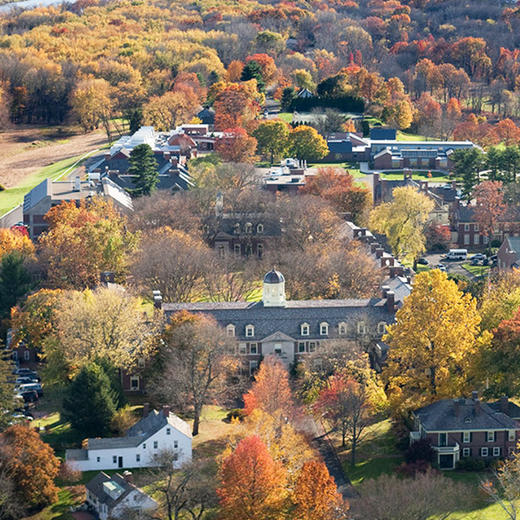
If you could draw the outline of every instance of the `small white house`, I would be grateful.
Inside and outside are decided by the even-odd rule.
[[[150,512],[156,510],[159,505],[153,499],[133,484],[129,479],[116,473],[112,477],[101,471],[91,480],[86,485],[86,502],[98,515],[100,520],[106,520],[109,518],[123,518],[128,515],[128,511],[145,512]],[[131,477],[130,473],[127,477]]]
[[[84,449],[71,449],[66,451],[66,461],[72,468],[82,471],[151,467],[157,464],[156,457],[159,453],[167,451],[176,454],[175,466],[179,467],[192,459],[192,436],[190,427],[187,423],[169,411],[169,407],[165,407],[160,411],[153,410],[148,413],[145,406],[144,417],[128,430],[124,437],[106,438],[88,438]]]

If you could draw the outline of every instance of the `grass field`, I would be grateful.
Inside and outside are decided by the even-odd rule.
[[[479,265],[475,266],[470,264],[471,263],[466,263],[462,264],[463,268],[473,275],[478,277],[482,276],[486,276],[489,272],[490,268],[490,266],[485,266]]]
[[[423,135],[407,133],[407,132],[398,131],[397,134],[397,140],[400,141],[422,141],[435,140],[424,136]]]
[[[54,180],[58,180],[64,175],[68,173],[85,158],[91,154],[83,154],[54,163],[44,168],[25,179],[20,185],[0,192],[0,217],[23,202],[24,195],[47,178]]]
[[[443,182],[447,183],[457,179],[449,176],[444,172],[439,171],[431,170],[431,177],[428,176],[428,171],[412,171],[412,178],[415,180],[423,180],[431,182]],[[403,180],[403,170],[397,170],[395,171],[384,171],[380,174],[382,178],[389,180]]]
[[[289,112],[280,112],[276,117],[286,122],[287,123],[291,123],[293,118],[293,114]]]

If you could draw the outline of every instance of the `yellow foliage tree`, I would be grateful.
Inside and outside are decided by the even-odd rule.
[[[392,201],[378,206],[370,213],[369,225],[372,230],[386,235],[393,252],[398,258],[408,261],[414,261],[425,249],[425,242],[424,229],[430,213],[435,208],[432,200],[412,187],[407,187],[394,188]]]
[[[438,399],[456,397],[466,390],[467,379],[474,355],[478,350],[479,345],[489,340],[488,334],[480,335],[480,317],[476,308],[476,302],[470,295],[461,293],[454,281],[448,280],[447,275],[438,269],[418,274],[415,279],[413,292],[406,299],[403,306],[396,314],[396,323],[390,326],[383,339],[389,346],[388,362],[382,373],[386,385],[391,408],[396,415],[422,406]]]
[[[12,230],[5,228],[0,228],[0,260],[4,254],[16,251],[20,252],[25,257],[30,257],[34,256],[35,248],[28,236],[16,230]]]
[[[101,123],[108,124],[112,110],[112,102],[110,96],[110,85],[105,79],[85,79],[79,83],[75,90],[72,92],[70,101],[74,114],[85,131],[91,131],[98,127]]]

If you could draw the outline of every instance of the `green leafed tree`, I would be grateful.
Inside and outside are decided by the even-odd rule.
[[[142,144],[135,147],[132,151],[129,158],[130,167],[127,174],[135,176],[133,181],[135,186],[132,190],[132,194],[137,196],[150,195],[155,189],[159,181],[158,166],[152,150],[150,146],[146,144]]]
[[[25,260],[21,253],[14,251],[3,256],[0,265],[0,318],[4,318],[9,316],[10,310],[17,302],[24,295],[30,290],[32,283],[31,277],[25,265]]]
[[[116,409],[115,398],[109,378],[102,368],[94,362],[84,366],[72,382],[63,403],[63,417],[70,422],[73,428],[87,437],[101,436],[108,433],[111,421]]]
[[[10,364],[2,358],[0,358],[0,431],[4,430],[12,419],[11,415],[10,415],[15,406],[15,402],[12,383],[7,382],[11,379],[11,371]]]
[[[474,148],[469,149],[457,150],[450,157],[454,165],[453,169],[455,174],[463,178],[463,196],[469,200],[471,199],[474,186],[479,183],[479,172],[484,169],[484,154],[480,149]]]
[[[302,125],[295,128],[290,132],[288,140],[288,149],[290,154],[294,157],[298,159],[310,161],[317,161],[325,157],[329,152],[327,144],[324,138],[313,128],[305,125]]]
[[[261,122],[252,134],[257,140],[258,152],[266,157],[270,159],[271,164],[273,164],[274,160],[282,158],[287,149],[288,143],[289,130],[287,124],[280,120],[267,120]]]

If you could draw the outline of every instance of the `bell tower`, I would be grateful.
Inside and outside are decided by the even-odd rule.
[[[285,307],[286,303],[285,290],[285,280],[282,274],[274,269],[273,269],[264,276],[263,285],[263,296],[262,300],[265,307]]]

